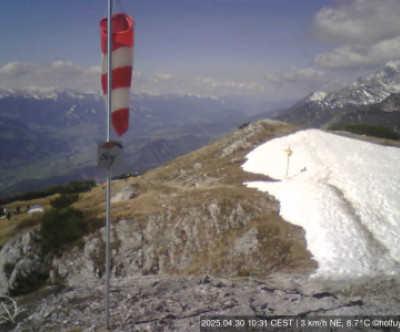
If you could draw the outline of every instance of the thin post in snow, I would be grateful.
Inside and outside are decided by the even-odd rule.
[[[289,164],[290,156],[291,156],[293,152],[290,148],[290,145],[288,148],[284,150],[287,155],[287,159],[286,170],[285,179],[288,179],[289,177]]]

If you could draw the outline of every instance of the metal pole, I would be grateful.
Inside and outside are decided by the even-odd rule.
[[[109,167],[107,170],[107,178],[106,201],[106,253],[105,257],[106,273],[105,305],[106,315],[106,329],[109,330],[110,328],[110,306],[109,302],[110,286],[110,205],[111,171]],[[112,93],[111,95],[112,87],[112,23],[112,0],[108,0],[108,19],[107,34],[108,38],[107,43],[108,67],[107,72],[108,72],[107,81],[107,94],[108,98],[107,115],[107,142],[111,141],[110,140],[110,127],[112,107]]]
[[[105,297],[106,317],[106,329],[109,330],[109,326],[110,307],[109,303],[110,285],[110,182],[111,174],[110,176],[110,171],[108,168],[107,173],[107,209],[106,232],[106,258],[105,256],[106,262],[105,261],[106,269],[106,282]]]
[[[285,178],[288,179],[289,165],[290,156],[288,153],[287,158],[287,162],[286,173]]]

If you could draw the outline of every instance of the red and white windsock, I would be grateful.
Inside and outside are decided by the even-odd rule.
[[[119,13],[112,16],[112,93],[111,120],[116,133],[119,137],[128,130],[129,122],[129,112],[130,90],[131,80],[132,76],[133,60],[134,32],[134,20],[127,14]],[[104,18],[100,21],[101,37],[102,65],[101,85],[102,83],[103,95],[107,104],[107,76],[108,66],[107,43],[107,37],[108,31],[107,27],[108,19]]]

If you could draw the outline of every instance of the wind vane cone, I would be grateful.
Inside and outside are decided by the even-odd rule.
[[[133,63],[134,29],[134,19],[127,14],[119,13],[112,16],[112,82],[111,86],[112,90],[111,121],[117,135],[120,136],[128,130],[129,124],[129,114],[130,88],[132,75]],[[100,21],[101,35],[102,69],[101,81],[104,98],[107,106],[107,76],[108,68],[107,41],[108,29],[107,27],[108,19],[104,18]]]

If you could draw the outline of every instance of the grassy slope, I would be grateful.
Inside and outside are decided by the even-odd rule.
[[[203,270],[205,265],[212,273],[235,275],[249,272],[253,275],[264,276],[273,271],[308,271],[316,267],[316,263],[311,259],[310,254],[305,248],[304,232],[301,228],[285,222],[278,214],[279,204],[271,197],[254,189],[249,189],[243,185],[243,181],[268,179],[264,176],[245,173],[241,168],[246,154],[257,145],[273,137],[288,134],[298,129],[290,125],[265,122],[261,125],[263,130],[250,134],[245,132],[250,130],[245,129],[196,151],[176,159],[137,178],[115,183],[111,189],[114,194],[130,184],[139,188],[139,197],[112,204],[112,219],[116,222],[121,219],[131,220],[133,227],[146,227],[148,215],[163,216],[165,231],[176,226],[178,221],[194,211],[202,211],[205,221],[199,227],[198,241],[204,244],[202,249],[194,255],[190,265],[179,274],[195,274]],[[215,203],[219,206],[219,219],[229,219],[234,207],[240,205],[248,219],[244,225],[223,230],[220,234],[214,234],[211,241],[207,222],[211,218],[208,206]],[[258,250],[249,255],[235,256],[235,259],[230,261],[226,258],[237,241],[252,228],[257,228],[257,239],[260,245]],[[90,210],[93,217],[104,218],[104,189],[96,188],[90,193],[85,194],[75,207],[85,210]],[[177,272],[173,265],[167,265],[166,272]],[[236,144],[243,137],[245,143]],[[168,245],[162,237],[159,242]],[[236,219],[244,219],[243,216],[237,216]],[[158,250],[163,251],[162,244]]]
[[[133,227],[146,228],[149,216],[161,216],[165,223],[161,227],[167,230],[175,225],[177,220],[186,216],[193,210],[203,211],[206,223],[211,217],[208,207],[214,203],[218,204],[220,211],[219,219],[229,218],[233,207],[240,205],[248,219],[244,224],[226,229],[218,234],[212,234],[212,239],[207,238],[207,223],[200,227],[199,238],[204,244],[204,249],[194,254],[191,265],[179,273],[186,274],[195,274],[204,270],[205,265],[212,273],[223,274],[244,274],[248,272],[261,277],[272,271],[294,271],[301,272],[313,270],[317,266],[306,249],[303,230],[282,220],[278,213],[279,203],[264,193],[245,187],[242,182],[257,179],[271,180],[262,175],[256,175],[243,172],[241,168],[246,154],[256,146],[274,137],[289,134],[299,129],[283,123],[261,122],[257,131],[252,132],[247,128],[196,151],[176,159],[137,178],[113,182],[111,193],[115,194],[128,186],[135,186],[139,193],[138,197],[113,204],[111,210],[114,227],[118,227],[118,219],[129,219]],[[105,218],[105,192],[101,186],[81,195],[79,200],[74,206],[84,211],[85,215],[96,220]],[[33,218],[26,213],[12,216],[10,223],[5,219],[0,220],[0,246],[16,235],[21,228],[26,229],[36,224],[29,221]],[[259,249],[251,254],[238,257],[233,261],[227,259],[236,242],[240,239],[252,228],[257,229],[257,239],[260,245]],[[13,212],[18,205],[25,212],[27,204],[31,206],[38,204],[47,207],[54,196],[27,202],[14,202],[6,206]],[[355,138],[365,139],[379,144],[400,146],[398,141],[375,139],[340,133]],[[167,272],[176,272],[172,264],[167,265]],[[165,243],[166,239],[159,238],[159,243]],[[243,216],[233,216],[240,221]],[[163,250],[160,244],[159,252]]]
[[[25,231],[39,224],[40,214],[30,214],[26,213],[27,207],[29,204],[31,208],[35,205],[40,205],[44,208],[50,208],[50,200],[56,197],[58,195],[53,195],[44,198],[40,198],[28,201],[16,201],[6,205],[4,205],[12,214],[10,221],[9,221],[3,216],[0,220],[0,246],[2,246],[8,241],[18,235],[20,231]],[[15,214],[16,209],[19,205],[20,209],[20,214]]]

